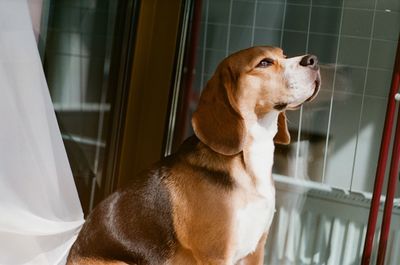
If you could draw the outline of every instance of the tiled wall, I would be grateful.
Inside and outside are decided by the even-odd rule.
[[[317,100],[298,111],[288,113],[290,129],[292,133],[293,143],[277,155],[276,172],[299,178],[306,178],[349,190],[360,191],[371,191],[372,187],[391,77],[400,23],[400,1],[396,0],[203,0],[200,40],[197,55],[196,78],[194,89],[199,92],[213,73],[219,61],[232,52],[254,45],[270,45],[282,47],[288,56],[310,53],[316,54],[320,58],[323,86]]]

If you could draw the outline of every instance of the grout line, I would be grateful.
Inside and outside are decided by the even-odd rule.
[[[89,202],[89,211],[93,211],[92,210],[94,206],[94,202],[96,189],[96,182],[97,178],[95,177],[93,177],[91,183],[90,199]]]
[[[101,143],[102,140],[101,139],[103,136],[103,127],[105,114],[105,110],[103,108],[99,108],[99,122],[97,130],[98,130],[97,137],[97,142],[100,143]],[[101,151],[99,147],[97,147],[96,150],[95,157],[94,172],[96,176],[99,172],[99,167],[100,151]],[[104,83],[102,86],[101,100],[101,104],[98,106],[100,106],[106,103],[107,95],[107,87]]]
[[[45,53],[54,56],[64,56],[80,58],[100,60],[103,60],[105,56],[101,56],[90,54],[80,54],[72,52],[68,52],[55,50],[50,50]]]
[[[313,35],[321,36],[325,36],[338,37],[339,35],[340,34],[329,33],[314,31],[309,31],[290,29],[283,29],[283,25],[281,28],[268,27],[262,26],[255,26],[255,29],[267,30],[278,31],[283,31],[293,33],[302,33],[307,34],[309,33]],[[351,38],[363,40],[370,40],[369,36],[352,35],[346,34],[341,34],[341,37]],[[247,29],[251,29],[254,27],[251,25],[244,25],[231,23],[230,26]],[[397,43],[397,39],[390,39],[375,38],[373,39],[377,41],[388,42]],[[225,23],[221,23],[211,22],[206,24],[208,25],[217,26],[227,26],[229,25]]]
[[[229,54],[230,40],[231,20],[232,22],[232,12],[233,0],[230,0],[229,12],[228,23],[227,36],[226,45],[225,56],[228,56]]]
[[[351,65],[342,64],[338,63],[337,68],[353,69],[366,70],[366,67],[357,66]],[[374,67],[369,67],[368,70],[378,71],[385,72],[390,74],[390,69]],[[360,95],[360,93],[354,92],[347,90],[339,90],[339,92],[354,95]],[[215,49],[211,48],[207,48],[206,51],[212,51],[216,52],[225,53],[225,50]],[[387,98],[387,96],[385,95],[381,96],[373,94],[368,95],[367,93],[367,96],[374,97],[383,98]],[[326,63],[325,61],[324,65],[328,66],[332,66],[333,69],[335,63]],[[211,75],[215,72],[211,71],[213,72],[203,72],[203,75]],[[236,50],[232,50],[229,52],[233,52]],[[324,88],[321,89],[324,90]]]
[[[81,135],[77,135],[68,133],[69,134],[61,133],[62,139],[79,143],[87,145],[94,146],[101,148],[105,148],[106,146],[106,142],[100,142],[96,139],[90,138],[91,137],[86,137]]]
[[[53,27],[49,27],[49,32],[60,34],[77,34],[81,35],[86,36],[89,34],[93,37],[97,37],[112,38],[112,36],[110,35],[106,35],[101,33],[86,31],[70,29],[61,28]]]
[[[99,108],[98,122],[97,133],[97,141],[99,145],[96,148],[95,155],[95,161],[94,165],[93,170],[95,176],[93,180],[92,186],[92,190],[90,200],[89,209],[92,210],[94,205],[94,199],[96,188],[96,182],[103,182],[101,174],[102,169],[100,164],[101,150],[100,146],[99,146],[102,141],[103,135],[103,129],[105,121],[105,109]],[[109,73],[110,69],[110,63],[109,61],[111,57],[111,44],[106,42],[105,51],[105,58],[103,66],[103,71]],[[100,102],[99,106],[104,105],[102,104],[107,104],[107,95],[108,89],[107,83],[103,77],[103,82],[102,82]],[[110,17],[107,20],[107,31],[112,33],[110,35],[114,34],[113,27],[115,25],[115,21],[110,23]]]
[[[343,95],[356,96],[360,97],[363,96],[361,93],[357,93],[346,91],[337,90],[336,93]],[[364,97],[374,99],[387,100],[388,98],[387,96],[383,96],[371,95],[366,94],[365,96],[364,94]]]
[[[233,23],[229,25],[238,27],[247,28],[251,28],[254,26],[252,25],[240,24],[236,24]],[[264,29],[277,30],[281,30],[281,28],[268,27],[262,26],[255,26],[256,29]],[[225,23],[215,22],[209,22],[208,25],[223,26],[227,26],[230,24]]]
[[[104,8],[93,7],[83,6],[80,4],[69,4],[68,1],[66,2],[57,3],[57,10],[58,8],[61,9],[81,9],[85,11],[85,12],[98,13],[108,14],[110,13],[108,9]],[[84,1],[79,1],[82,2]]]
[[[366,67],[356,65],[352,65],[346,64],[337,63],[337,66],[340,67],[350,68],[359,69],[366,69]],[[391,68],[373,67],[369,67],[368,69],[370,70],[385,71],[391,73]],[[224,52],[225,52],[225,49],[209,48],[205,48],[206,51]],[[333,65],[334,63],[325,62],[324,65]],[[201,49],[199,50],[203,50],[205,49]],[[376,40],[375,38],[374,40]]]
[[[284,25],[285,27],[286,16],[286,12],[287,0],[285,0],[284,5],[284,9],[282,21],[282,25],[280,30],[281,30],[280,46],[282,49],[283,43],[283,38],[285,30]]]
[[[298,172],[299,160],[301,144],[302,122],[303,124],[303,113],[304,109],[303,104],[300,108],[299,118],[299,122],[298,133],[296,150],[295,163],[295,178],[298,178]],[[305,53],[308,54],[309,47],[309,43],[310,29],[311,23],[312,9],[313,5],[312,0],[311,0],[309,6],[309,14],[308,21],[307,34],[306,45],[306,49]],[[302,179],[306,176],[301,176]]]
[[[306,48],[306,54],[308,54],[309,48],[309,40],[311,32],[310,33],[311,22],[312,14],[313,2],[314,1],[310,0],[309,10],[309,14],[308,25],[307,31]]]
[[[255,33],[256,23],[256,16],[257,12],[258,0],[255,0],[254,5],[253,22],[252,26],[251,30],[252,28],[251,42],[251,46],[254,46]]]
[[[368,76],[368,69],[369,67],[372,48],[372,44],[374,31],[375,27],[375,22],[376,12],[374,12],[373,15],[372,20],[372,24],[370,36],[370,40],[368,54],[366,67],[366,71],[365,75],[364,82],[362,97],[361,103],[360,114],[357,131],[356,137],[356,141],[353,159],[352,171],[351,174],[350,191],[352,190],[355,168],[357,153],[359,138],[359,137],[361,126],[363,115],[364,106],[365,94]],[[376,10],[377,2],[378,0],[375,0],[375,8]]]
[[[204,23],[204,27],[203,44],[202,62],[201,73],[202,73],[200,85],[200,89],[201,91],[204,87],[204,81],[205,65],[206,51],[207,31],[208,23],[209,5],[209,0],[206,0],[206,15],[205,17],[206,23]]]
[[[302,126],[303,110],[303,106],[300,107],[299,120],[298,132],[297,141],[296,151],[295,160],[295,171],[294,178],[298,179],[298,173],[299,159],[300,153],[301,135]]]
[[[342,5],[341,15],[339,29],[338,33],[339,32],[337,44],[336,58],[335,62],[333,80],[332,87],[332,91],[331,95],[329,113],[328,120],[328,124],[326,136],[325,150],[324,157],[322,176],[322,183],[326,182],[325,181],[325,177],[327,161],[327,156],[329,144],[329,136],[331,125],[332,114],[333,108],[333,101],[335,90],[336,81],[336,77],[338,65],[338,61],[340,46],[341,35],[343,22],[344,10],[344,4],[345,0],[343,0]]]
[[[345,7],[340,6],[336,6],[320,4],[314,4],[313,7],[319,7],[333,9],[338,9],[342,8],[346,10],[366,11],[373,11],[375,10],[377,12],[387,12],[386,9],[376,9],[364,7],[360,7],[344,6]],[[279,1],[269,1],[267,2],[263,2],[263,4],[270,5],[280,5],[283,3]],[[292,3],[287,4],[293,6],[298,6],[305,7],[309,6],[308,4],[296,3],[292,2]],[[254,1],[250,0],[235,0],[238,2],[244,2],[251,3]],[[395,10],[391,10],[391,12],[396,13],[400,13],[400,11]]]
[[[55,102],[54,104],[53,102],[54,110],[57,111],[65,111],[74,112],[78,111],[83,112],[98,112],[99,110],[110,111],[111,109],[111,104],[108,103],[104,104],[96,103],[90,103],[84,102],[83,104],[77,103],[79,104],[64,104],[59,102]]]

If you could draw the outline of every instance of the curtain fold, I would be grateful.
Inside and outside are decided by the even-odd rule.
[[[63,264],[67,253],[84,221],[82,211],[71,171],[55,116],[32,28],[28,6],[26,0],[0,0],[0,265],[33,264]]]

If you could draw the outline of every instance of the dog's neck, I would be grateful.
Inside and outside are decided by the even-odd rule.
[[[249,124],[248,139],[247,144],[243,151],[243,153],[247,171],[252,177],[257,187],[261,188],[260,192],[262,193],[264,189],[274,184],[271,175],[273,163],[274,145],[274,137],[278,131],[277,123],[279,112],[277,111],[271,111],[261,118],[257,119],[251,124]]]
[[[277,125],[278,120],[279,112],[280,111],[272,110],[260,118],[258,118],[254,121],[252,123],[249,127],[250,128],[249,135],[254,141],[261,142],[268,141],[272,141],[276,134],[278,129],[278,123]]]

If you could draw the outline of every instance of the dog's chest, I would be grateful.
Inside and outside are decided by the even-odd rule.
[[[235,262],[256,250],[258,244],[263,234],[267,232],[272,222],[275,210],[275,190],[271,176],[273,160],[274,145],[272,141],[256,142],[251,146],[248,154],[246,163],[253,176],[253,184],[252,188],[245,191],[248,195],[246,202],[236,211],[236,247]]]
[[[236,246],[235,263],[250,253],[255,251],[258,243],[264,233],[268,231],[273,219],[275,208],[275,192],[273,187],[271,187],[270,196],[260,198],[250,202],[243,207],[237,210],[236,215],[236,220],[237,224],[236,229]]]

